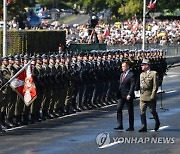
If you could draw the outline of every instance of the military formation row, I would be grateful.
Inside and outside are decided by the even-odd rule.
[[[0,107],[1,111],[0,116],[0,130],[42,121],[43,120],[51,119],[68,114],[78,112],[89,109],[97,108],[109,104],[116,103],[117,99],[116,93],[118,92],[120,75],[122,71],[121,68],[121,63],[124,61],[129,61],[132,71],[134,71],[136,78],[136,90],[139,90],[139,76],[141,72],[141,61],[145,58],[150,60],[152,69],[158,72],[160,78],[162,80],[167,68],[165,58],[163,58],[163,52],[158,50],[150,51],[141,51],[137,52],[131,51],[118,51],[79,53],[65,54],[67,53],[55,54],[49,56],[44,54],[30,57],[26,55],[22,56],[11,56],[1,58],[1,86],[5,83],[26,64],[31,60],[32,70],[37,90],[37,97],[31,105],[27,107],[17,94],[8,85],[1,90],[1,100]]]

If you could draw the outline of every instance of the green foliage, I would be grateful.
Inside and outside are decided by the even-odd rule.
[[[111,9],[112,13],[115,17],[118,17],[124,14],[124,4],[125,6],[125,16],[128,17],[129,17],[135,14],[140,15],[142,14],[142,8],[143,0],[36,0],[36,3],[48,6],[48,8],[51,8],[56,6],[62,8],[66,8],[73,7],[73,6],[75,3],[88,8],[91,10],[99,11],[104,9],[107,8]],[[25,7],[29,6],[33,6],[32,5],[30,2],[34,0],[12,0],[12,1],[8,6],[8,17],[10,20],[13,16],[18,15],[23,11]],[[157,4],[155,10],[155,11],[159,12],[163,12],[163,10],[168,9],[169,12],[171,13],[177,9],[180,8],[180,1],[178,0],[168,0],[170,1],[164,0],[157,0]],[[0,9],[2,12],[3,4],[3,0],[1,0],[0,3]],[[147,4],[148,4],[150,0],[147,0]]]
[[[135,14],[141,14],[142,13],[143,5],[142,0],[128,0],[126,4],[125,5],[125,6],[120,7],[118,11],[120,13],[124,15],[124,13],[126,17],[130,17],[134,15]]]
[[[10,4],[9,3],[7,8],[8,12],[8,19],[12,19],[12,17],[21,15],[22,13],[23,10],[24,12],[24,8],[28,6],[31,6],[30,0],[12,0]],[[1,1],[0,4],[0,10],[3,10],[3,1]]]

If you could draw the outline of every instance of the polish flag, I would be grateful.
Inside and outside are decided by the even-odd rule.
[[[8,0],[7,2],[9,5],[12,1],[13,0]]]
[[[17,92],[18,95],[23,99],[24,103],[28,106],[35,100],[37,96],[35,82],[34,84],[34,80],[31,69],[31,61],[29,62],[20,70],[7,82],[9,82],[12,89]]]
[[[155,3],[156,5],[157,0],[151,1],[153,0],[150,0],[149,4],[148,5],[149,10],[150,9],[154,9],[155,7]]]

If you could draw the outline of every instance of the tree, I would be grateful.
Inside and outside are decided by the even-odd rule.
[[[163,11],[164,9],[168,9],[172,12],[179,8],[180,8],[180,1],[178,0],[172,0],[168,1],[162,0],[157,0],[157,9],[155,10],[159,11]]]
[[[126,1],[125,6],[121,6],[118,11],[120,13],[126,16],[126,17],[130,17],[136,14],[142,14],[143,4],[142,0],[127,0],[127,3]]]
[[[8,19],[10,19],[15,16],[19,16],[23,13],[21,12],[24,12],[24,8],[28,6],[32,6],[33,2],[32,4],[33,0],[11,0],[11,1],[8,5]],[[3,1],[1,1],[0,6],[0,10],[3,11]]]
[[[123,4],[124,6],[124,0],[106,0],[106,5],[107,3],[108,8],[110,8],[112,12],[112,15],[115,15],[117,18],[119,15],[118,10]]]

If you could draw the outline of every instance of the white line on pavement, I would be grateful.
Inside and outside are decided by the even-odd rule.
[[[119,141],[116,141],[109,144],[105,145],[104,145],[98,148],[102,149],[107,148],[120,143]]]
[[[166,77],[172,78],[173,77],[177,77],[179,75],[171,75]]]
[[[18,126],[20,127],[16,127],[4,130],[7,131],[5,132],[14,130],[19,129],[24,127],[26,126]]]
[[[163,126],[159,128],[159,130],[163,130],[164,129],[169,128],[169,126]],[[155,132],[155,130],[151,130],[150,132]]]
[[[115,141],[109,144],[98,147],[101,149],[107,148],[117,144],[122,143],[122,141]],[[163,126],[159,128],[159,130],[163,130],[164,129],[169,128],[169,126]],[[149,131],[152,132],[154,132],[154,130]]]
[[[166,94],[171,93],[177,92],[175,91],[177,90],[173,90],[165,92]]]

